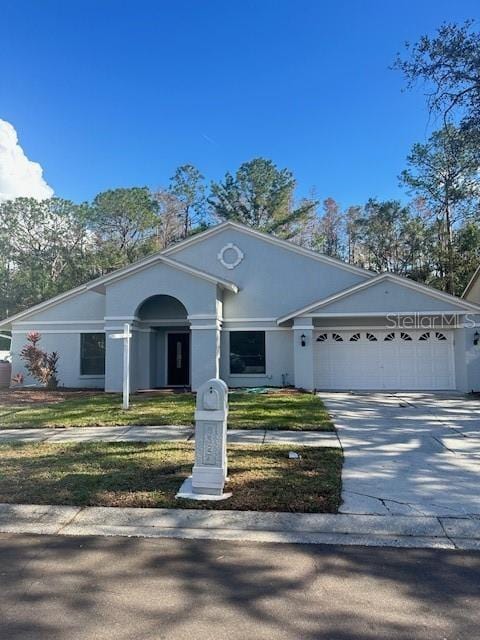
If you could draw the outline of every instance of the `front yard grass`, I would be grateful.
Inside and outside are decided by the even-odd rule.
[[[342,455],[341,450],[330,448],[294,447],[302,459],[288,459],[289,446],[231,446],[228,451],[229,473],[228,490],[233,492],[232,498],[219,502],[201,502],[175,499],[175,495],[184,479],[191,473],[194,451],[192,443],[96,443],[74,444],[30,444],[0,445],[0,503],[52,504],[90,506],[190,508],[293,512],[337,512],[340,503]]]
[[[122,411],[120,394],[72,394],[59,402],[55,400],[55,391],[50,396],[42,391],[42,401],[23,404],[12,401],[0,403],[0,428],[78,427],[83,426],[164,425],[193,425],[195,396],[190,393],[137,394],[132,397],[130,411]],[[315,395],[293,391],[278,390],[266,393],[233,392],[229,394],[230,408],[228,426],[232,429],[248,429],[257,428],[299,430],[333,431],[334,427],[320,399]]]

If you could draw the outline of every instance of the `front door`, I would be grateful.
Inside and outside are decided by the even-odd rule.
[[[190,382],[190,333],[182,332],[184,333],[167,333],[167,386],[189,386]]]

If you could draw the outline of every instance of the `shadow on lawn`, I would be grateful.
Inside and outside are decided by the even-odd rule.
[[[174,499],[185,477],[191,474],[194,456],[192,443],[97,443],[4,445],[0,447],[2,470],[0,477],[0,503],[58,504],[84,506],[152,507],[315,512],[337,512],[340,501],[342,455],[338,449],[297,448],[302,459],[288,460],[288,447],[269,445],[234,446],[229,448],[229,479],[228,488],[234,495],[226,501],[201,503]]]
[[[476,638],[480,622],[480,597],[479,593],[480,559],[479,554],[429,550],[405,550],[234,543],[206,541],[15,536],[0,538],[0,563],[2,567],[2,598],[0,602],[0,637],[12,640],[90,640],[114,637],[118,640],[170,638],[177,640],[189,638],[243,640],[247,638],[294,640],[406,640],[432,640],[440,638]]]

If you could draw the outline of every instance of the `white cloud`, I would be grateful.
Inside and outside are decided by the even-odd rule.
[[[15,128],[7,121],[0,119],[0,202],[18,197],[32,197],[40,200],[51,197],[54,193],[52,188],[47,184],[43,177],[43,171],[41,165],[28,159],[18,142],[18,138]]]

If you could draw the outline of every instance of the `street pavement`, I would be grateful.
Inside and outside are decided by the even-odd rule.
[[[288,545],[168,539],[154,540],[130,538],[39,536],[0,534],[0,636],[1,640],[248,640],[458,640],[479,638],[480,624],[480,554],[475,552],[416,549],[389,549],[312,545]]]

